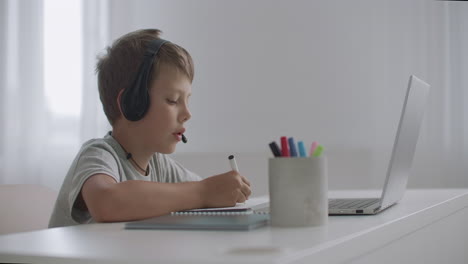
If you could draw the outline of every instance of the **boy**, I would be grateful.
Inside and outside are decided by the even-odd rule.
[[[250,184],[247,179],[234,170],[204,179],[186,169],[166,155],[174,152],[177,143],[184,139],[184,125],[191,117],[188,106],[194,72],[192,58],[186,50],[177,45],[159,38],[160,30],[148,29],[132,32],[123,36],[107,48],[107,54],[99,59],[97,64],[98,84],[101,102],[112,129],[104,138],[90,140],[84,144],[73,162],[60,190],[48,227],[54,227],[96,222],[130,221],[163,215],[171,212],[195,208],[233,206],[237,202],[243,202],[251,195]]]

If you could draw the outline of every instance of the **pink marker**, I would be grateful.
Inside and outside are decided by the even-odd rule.
[[[318,145],[318,142],[314,141],[311,146],[310,155],[311,156],[313,156],[313,154],[315,151]]]

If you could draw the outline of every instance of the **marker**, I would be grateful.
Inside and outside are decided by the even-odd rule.
[[[228,156],[228,157],[230,164],[232,170],[239,172],[236,160],[234,156],[235,155],[232,155]],[[245,202],[244,203],[245,205]]]
[[[279,147],[275,141],[272,141],[269,145],[270,148],[275,158],[276,157],[280,157],[282,156],[281,151]]]
[[[314,141],[311,146],[310,152],[310,156],[313,156],[314,153],[316,148],[317,148],[318,144],[318,142]]]
[[[282,157],[288,157],[290,156],[289,151],[288,142],[287,137],[283,136],[282,138],[281,136],[281,147]]]
[[[290,156],[293,157],[297,157],[296,145],[295,144],[293,137],[290,137],[288,140],[289,145],[290,149]]]
[[[298,144],[299,153],[300,157],[305,157],[307,156],[305,146],[303,141],[299,141]]]
[[[187,143],[188,141],[184,134],[182,134],[182,141],[183,143]]]
[[[235,155],[230,155],[228,158],[230,163],[231,169],[235,171],[239,172],[235,157],[233,156]]]
[[[318,145],[313,154],[314,157],[318,157],[322,154],[323,150],[324,149],[322,145]]]

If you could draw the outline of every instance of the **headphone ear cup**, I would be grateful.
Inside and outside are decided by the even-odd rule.
[[[149,97],[147,85],[149,75],[151,71],[152,61],[149,59],[145,59],[140,67],[138,74],[133,83],[129,89],[125,89],[121,97],[121,104],[122,112],[124,116],[127,120],[134,121],[138,121],[142,119],[148,110],[150,102]]]
[[[124,116],[127,120],[134,121],[140,120],[144,117],[150,106],[149,88],[147,87],[153,64],[153,59],[158,52],[162,45],[168,41],[159,38],[152,41],[144,55],[144,57],[136,77],[130,87],[126,88],[122,94],[120,103],[122,112]]]

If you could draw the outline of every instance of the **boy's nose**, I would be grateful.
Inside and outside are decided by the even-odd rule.
[[[189,110],[187,113],[186,119],[185,117],[184,121],[188,121],[191,117],[192,116]]]
[[[188,121],[191,117],[192,116],[190,110],[188,108],[187,106],[181,115],[181,121],[184,122]]]

